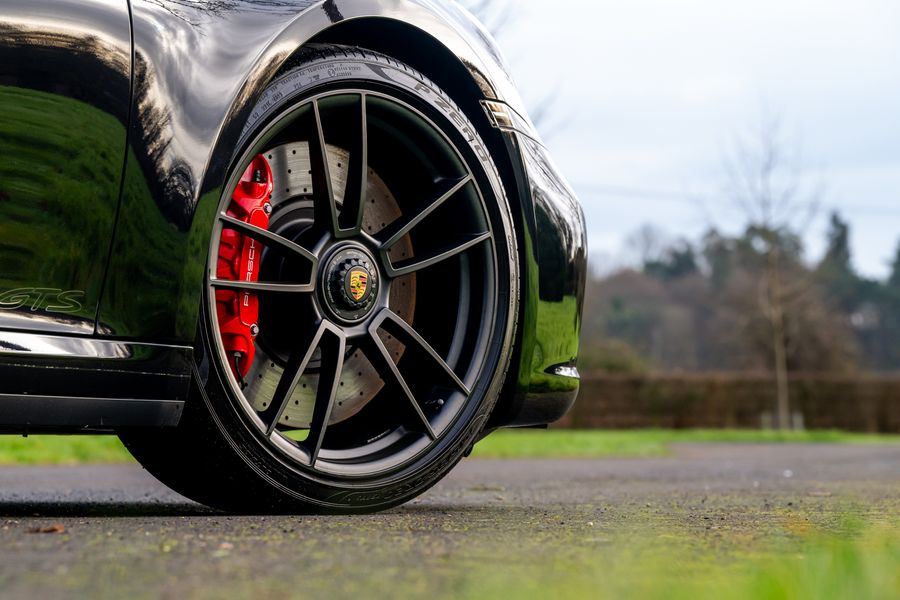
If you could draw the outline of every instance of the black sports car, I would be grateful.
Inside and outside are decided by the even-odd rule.
[[[183,495],[229,511],[375,511],[407,501],[441,479],[484,435],[500,427],[542,426],[564,416],[579,389],[576,357],[587,255],[581,209],[535,133],[490,36],[453,2],[435,0],[5,0],[0,8],[0,430],[6,433],[115,433],[150,472]]]

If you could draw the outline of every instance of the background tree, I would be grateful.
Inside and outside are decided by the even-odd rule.
[[[790,238],[792,232],[805,230],[816,212],[819,192],[804,186],[796,165],[796,158],[784,140],[779,120],[765,117],[758,129],[737,140],[730,154],[725,157],[726,198],[745,214],[748,224],[746,240],[763,261],[758,284],[757,300],[767,332],[767,345],[771,352],[776,392],[776,427],[791,428],[790,395],[788,376],[789,356],[788,312],[804,300],[809,281],[788,277],[787,271],[792,269]]]
[[[828,245],[823,259],[822,264],[848,274],[852,272],[851,260],[851,254],[849,242],[850,234],[850,228],[848,223],[842,218],[838,212],[832,212],[830,220],[830,225],[827,237]]]
[[[689,240],[681,239],[666,248],[659,258],[644,262],[643,266],[644,272],[659,279],[666,280],[678,280],[695,274],[699,272],[697,256],[694,249]]]
[[[891,273],[887,282],[888,286],[893,288],[900,289],[900,242],[898,245],[892,264]]]
[[[826,251],[817,269],[817,276],[826,289],[830,299],[846,313],[852,313],[859,305],[866,292],[864,283],[854,270],[851,261],[850,238],[850,225],[835,211],[831,216],[827,236],[827,246]]]
[[[625,242],[626,251],[629,255],[630,262],[635,262],[643,268],[647,264],[661,260],[669,245],[668,235],[660,228],[648,223],[641,226],[626,237]]]
[[[867,300],[854,317],[856,323],[864,338],[868,361],[882,370],[900,371],[900,307],[900,244],[898,244],[889,276],[882,285],[875,284],[874,289],[867,296]]]

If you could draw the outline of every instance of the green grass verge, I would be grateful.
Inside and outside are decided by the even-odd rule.
[[[585,458],[665,456],[671,452],[672,444],[691,442],[789,443],[846,443],[851,444],[900,443],[900,436],[857,434],[832,431],[788,432],[742,430],[629,430],[625,431],[503,430],[491,435],[476,446],[472,456],[479,458]],[[27,437],[0,436],[0,465],[15,465],[118,464],[132,462],[132,458],[115,436],[48,436],[36,435]]]
[[[85,464],[119,464],[134,461],[116,436],[58,436],[36,435],[26,437],[4,436],[0,437],[0,465],[62,465]]]
[[[476,445],[473,456],[483,458],[506,458],[629,457],[663,456],[669,454],[673,443],[725,442],[748,443],[900,443],[900,435],[879,435],[826,431],[785,432],[752,430],[619,430],[609,431],[587,430],[581,431],[559,430],[509,430],[495,432]]]

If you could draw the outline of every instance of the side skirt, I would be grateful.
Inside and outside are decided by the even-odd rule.
[[[110,432],[123,427],[164,427],[177,425],[190,388],[192,349],[187,347],[17,332],[0,332],[0,433],[61,433]]]
[[[24,434],[39,433],[111,433],[120,428],[140,426],[145,427],[168,427],[178,425],[184,401],[162,400],[91,398],[85,397],[23,396],[0,394],[0,408],[3,414],[0,420],[0,433]]]

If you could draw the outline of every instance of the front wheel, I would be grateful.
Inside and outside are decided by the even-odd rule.
[[[196,349],[197,381],[180,426],[171,431],[122,433],[123,442],[151,473],[180,493],[212,506],[238,511],[343,512],[380,510],[407,501],[436,483],[458,462],[481,432],[503,384],[515,331],[518,293],[517,253],[509,207],[495,168],[475,130],[446,94],[421,74],[385,56],[348,47],[316,46],[269,86],[248,123],[228,189],[220,203],[211,238],[208,278]]]

